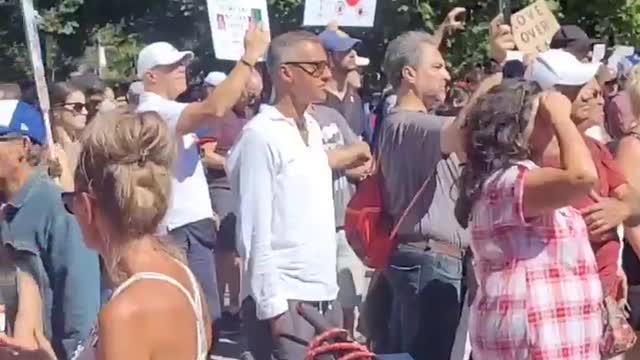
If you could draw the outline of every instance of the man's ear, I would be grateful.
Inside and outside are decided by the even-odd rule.
[[[417,76],[416,70],[412,67],[408,66],[404,66],[401,72],[402,76],[402,78],[412,84],[415,84]]]

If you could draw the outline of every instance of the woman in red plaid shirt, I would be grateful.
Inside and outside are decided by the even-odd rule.
[[[457,219],[464,225],[471,224],[475,269],[479,284],[479,289],[471,309],[470,330],[474,360],[543,359],[600,360],[599,345],[602,334],[601,302],[602,290],[586,227],[580,213],[569,206],[574,200],[587,196],[597,179],[597,173],[589,151],[576,127],[570,119],[571,101],[557,92],[542,93],[538,85],[521,80],[506,80],[480,99],[469,114],[466,138],[467,163],[461,175],[461,194],[456,211]],[[556,135],[560,149],[562,168],[540,167],[542,153]]]

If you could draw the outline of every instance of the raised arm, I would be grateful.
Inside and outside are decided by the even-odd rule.
[[[185,134],[195,132],[196,130],[206,126],[208,121],[216,121],[222,118],[236,103],[240,97],[252,73],[254,66],[265,54],[270,42],[270,33],[252,25],[245,36],[245,52],[241,59],[227,77],[203,102],[193,103],[186,107],[182,113],[178,122],[176,129],[178,133]]]
[[[459,19],[466,13],[466,9],[462,7],[456,7],[448,13],[446,19],[442,22],[438,28],[434,33],[434,41],[439,48],[446,34],[451,32],[455,30],[460,30],[464,29],[464,19]]]
[[[552,127],[560,148],[561,169],[550,168],[546,167],[531,170],[525,174],[523,189],[523,213],[526,218],[534,217],[551,210],[566,206],[570,204],[577,199],[588,196],[597,179],[597,172],[590,153],[579,131],[570,119],[571,105],[569,99],[557,92],[544,94],[540,102],[535,127],[545,126],[546,121]]]

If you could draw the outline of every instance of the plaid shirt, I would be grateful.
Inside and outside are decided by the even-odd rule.
[[[527,160],[491,177],[484,188],[483,194],[474,207],[472,226],[472,247],[476,261],[474,265],[479,284],[478,294],[471,309],[470,328],[474,359],[485,360],[531,359],[536,360],[547,359],[600,360],[599,345],[602,334],[601,302],[602,292],[594,256],[589,243],[586,227],[580,214],[571,207],[562,208],[525,221],[522,202],[525,171],[537,167]]]

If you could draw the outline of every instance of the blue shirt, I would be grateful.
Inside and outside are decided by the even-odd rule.
[[[68,359],[76,348],[88,335],[97,318],[100,304],[100,278],[98,256],[85,246],[79,227],[74,217],[66,211],[61,200],[61,190],[47,175],[41,168],[33,172],[24,186],[7,204],[6,218],[0,225],[2,241],[16,249],[17,263],[21,269],[31,274],[39,286],[44,305],[43,314],[46,335],[50,339],[59,359]]]

